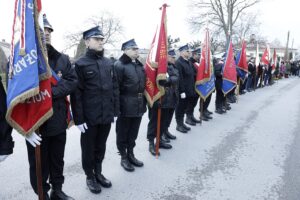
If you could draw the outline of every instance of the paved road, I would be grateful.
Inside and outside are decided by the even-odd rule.
[[[148,145],[146,140],[147,114],[143,119],[136,149],[136,156],[145,162],[145,166],[132,173],[125,172],[120,166],[120,161],[115,144],[115,132],[113,128],[109,137],[106,157],[103,168],[105,175],[112,180],[113,185],[112,189],[104,189],[100,195],[92,195],[85,186],[85,177],[81,168],[79,139],[80,134],[76,127],[71,128],[68,132],[65,161],[65,179],[64,190],[75,198],[89,200],[99,199],[124,200],[157,199],[170,200],[295,200],[300,200],[300,147],[300,78],[289,78],[278,82],[271,87],[266,87],[241,96],[237,104],[232,105],[232,110],[224,115],[214,114],[213,121],[196,126],[187,135],[175,132],[175,123],[172,124],[171,131],[177,135],[178,139],[174,141],[172,150],[161,150],[161,156],[157,160],[147,152]],[[35,198],[28,180],[28,168],[26,150],[23,138],[15,133],[14,137],[16,144],[13,155],[0,165],[0,199],[31,200]],[[213,99],[209,110],[214,110]]]

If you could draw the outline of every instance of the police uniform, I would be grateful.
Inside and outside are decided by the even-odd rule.
[[[160,139],[159,148],[170,149],[173,147],[169,144],[167,144],[166,138],[163,137],[165,134],[171,136],[174,140],[174,136],[167,133],[177,104],[178,100],[178,87],[179,75],[178,71],[175,67],[175,65],[169,62],[167,68],[167,72],[169,76],[166,81],[162,80],[158,83],[165,88],[165,93],[163,97],[162,95],[161,102],[159,100],[155,102],[152,108],[149,107],[149,113],[148,111],[149,119],[147,134],[147,138],[149,142],[149,150],[152,155],[156,155],[154,144],[154,139],[156,138],[157,126],[157,117],[158,109],[161,108],[161,118],[160,135]],[[176,55],[174,50],[170,50],[168,53],[169,56],[175,56]]]
[[[71,97],[72,108],[75,125],[87,124],[87,129],[81,135],[82,162],[82,166],[87,178],[86,181],[87,185],[91,192],[96,193],[100,193],[101,189],[100,185],[107,188],[112,186],[110,181],[103,176],[102,171],[102,163],[105,155],[106,147],[106,142],[111,128],[111,124],[114,120],[114,116],[117,116],[119,112],[119,93],[117,80],[115,71],[111,60],[103,56],[104,50],[100,51],[88,48],[85,54],[75,62],[75,68],[78,78],[78,87]],[[83,37],[86,41],[93,37],[96,39],[104,39],[103,34],[98,25],[84,32],[83,33]]]
[[[62,192],[62,185],[64,181],[63,171],[64,165],[64,155],[66,140],[66,130],[68,126],[67,118],[68,106],[67,108],[66,98],[71,92],[75,90],[77,83],[77,78],[75,73],[71,66],[68,56],[65,55],[59,52],[51,45],[47,43],[48,62],[53,71],[60,76],[60,80],[56,85],[52,85],[52,103],[53,113],[52,117],[45,122],[39,129],[39,133],[42,135],[41,150],[42,177],[44,194],[46,199],[48,198],[47,192],[50,190],[50,183],[52,187],[51,196],[50,194],[51,199],[64,199],[71,200],[73,199]],[[28,157],[30,169],[30,182],[36,194],[37,192],[36,168],[35,149],[30,143],[26,141]],[[53,31],[53,29],[44,15],[44,27]],[[47,181],[49,178],[49,184]]]
[[[175,111],[175,115],[177,124],[176,130],[185,133],[190,130],[190,127],[186,126],[184,123],[184,115],[186,111],[188,105],[193,103],[193,98],[197,95],[195,91],[195,71],[194,67],[190,61],[181,56],[176,60],[175,64],[176,68],[179,72],[179,93],[181,96],[184,92],[186,96],[185,98],[180,97],[179,100],[178,104]],[[185,45],[179,48],[180,52],[184,51],[188,51],[189,49],[188,45]]]
[[[134,148],[136,144],[135,142],[137,138],[141,121],[143,115],[146,111],[146,100],[144,96],[144,92],[146,79],[145,71],[142,63],[137,59],[133,59],[129,57],[126,53],[126,49],[133,49],[138,50],[138,47],[134,39],[132,39],[123,43],[121,49],[124,53],[115,64],[118,79],[120,94],[120,115],[117,120],[116,126],[117,142],[117,147],[121,156],[121,166],[127,171],[134,171],[134,166],[139,167],[143,166],[143,162],[136,159],[134,155]]]
[[[225,102],[225,98],[223,93],[222,90],[223,79],[222,78],[222,70],[224,63],[222,60],[219,60],[214,63],[214,72],[216,79],[215,79],[216,97],[215,103],[216,107],[216,111],[215,112],[219,114],[222,114],[226,112],[223,108],[223,106]]]

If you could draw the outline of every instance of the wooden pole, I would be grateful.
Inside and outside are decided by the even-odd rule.
[[[238,82],[236,90],[237,89],[236,95],[237,93],[237,103],[238,103],[240,92],[240,87],[241,81],[239,76],[238,78]]]
[[[253,85],[253,89],[255,92],[256,86],[256,75],[257,74],[253,75],[253,79],[252,79],[254,84]]]
[[[35,147],[35,151],[36,167],[37,184],[38,194],[38,199],[40,200],[44,200],[43,190],[42,183],[42,176],[41,159],[41,154],[40,145],[38,145]]]
[[[200,97],[200,125],[202,125],[203,111],[203,109],[204,99]]]
[[[160,135],[161,119],[161,97],[159,100],[158,112],[157,117],[157,128],[156,143],[155,149],[156,153],[156,158],[158,158],[159,148],[160,139]]]

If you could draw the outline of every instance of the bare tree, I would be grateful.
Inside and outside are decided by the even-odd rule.
[[[242,13],[233,28],[232,36],[233,44],[234,42],[235,46],[239,46],[241,45],[241,41],[244,39],[249,41],[252,34],[255,33],[255,35],[260,35],[259,30],[260,24],[257,20],[257,14],[246,13]]]
[[[121,22],[121,19],[117,17],[113,16],[113,14],[107,11],[101,13],[101,15],[97,16],[96,15],[92,16],[85,21],[85,28],[88,24],[88,27],[99,26],[103,32],[105,38],[104,41],[105,44],[109,44],[113,46],[118,42],[120,41],[120,36],[124,35],[123,34],[124,28]],[[81,51],[84,44],[82,40],[81,42],[82,36],[82,32],[85,30],[80,30],[73,32],[69,32],[65,35],[65,39],[67,42],[65,50],[66,50],[70,49],[74,47],[78,47]],[[82,52],[76,52],[76,57],[82,54]]]
[[[174,46],[172,45],[177,46],[173,44],[175,44],[179,42],[180,40],[180,38],[174,38],[174,40],[170,34],[168,37],[168,49],[172,49],[173,47]]]
[[[194,31],[199,31],[202,27],[206,25],[213,26],[217,28],[222,30],[226,38],[227,42],[232,34],[232,31],[235,25],[241,14],[245,13],[245,10],[261,1],[259,0],[194,0],[190,5],[191,9],[195,12],[190,19],[189,17],[189,22],[191,26]]]
[[[199,40],[195,41],[193,41],[189,43],[189,45],[192,49],[201,48],[201,46],[202,42]]]

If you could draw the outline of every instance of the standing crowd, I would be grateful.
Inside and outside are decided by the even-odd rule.
[[[102,188],[110,188],[113,183],[103,175],[102,164],[105,156],[107,139],[110,132],[112,123],[116,120],[116,145],[120,155],[120,164],[127,172],[133,172],[136,167],[143,167],[144,163],[135,156],[134,152],[142,118],[147,109],[147,102],[144,94],[146,79],[144,66],[139,60],[139,48],[134,39],[124,42],[121,48],[123,55],[115,62],[104,56],[104,37],[101,29],[97,26],[83,32],[83,37],[86,47],[86,53],[76,61],[72,66],[67,56],[59,52],[52,46],[51,35],[54,29],[44,15],[44,29],[47,46],[48,61],[51,68],[61,79],[56,85],[52,85],[53,109],[53,116],[40,127],[39,135],[34,133],[26,137],[26,142],[30,172],[30,183],[35,193],[37,193],[37,186],[34,147],[41,144],[42,172],[44,199],[58,200],[70,200],[74,199],[62,191],[64,180],[63,170],[64,166],[64,154],[66,142],[67,117],[68,105],[65,99],[70,96],[73,119],[81,134],[80,142],[81,146],[82,167],[86,177],[86,184],[91,193],[100,193]],[[208,110],[212,94],[203,102],[203,108],[198,107],[200,99],[195,90],[196,77],[201,55],[201,49],[191,49],[187,44],[178,49],[179,55],[178,59],[174,49],[168,51],[168,62],[166,80],[159,81],[160,86],[165,88],[165,95],[151,107],[148,104],[148,116],[147,139],[149,143],[149,151],[152,155],[156,154],[155,150],[157,127],[158,109],[161,109],[161,119],[159,148],[172,149],[170,142],[177,137],[168,130],[175,112],[176,130],[184,134],[190,131],[191,127],[203,121],[209,121],[213,119],[213,112]],[[252,91],[259,87],[273,84],[272,66],[260,65],[257,69],[254,64],[254,58],[249,58],[247,78],[238,89],[239,94]],[[223,114],[231,109],[230,103],[236,103],[236,95],[234,90],[225,96],[222,91],[222,70],[224,63],[225,57],[213,59],[216,98],[215,103],[215,113]],[[5,121],[6,106],[5,102],[6,97],[4,89],[1,83],[0,92],[1,97],[0,128],[1,132],[0,149],[0,161],[4,160],[12,151],[14,145],[11,135],[12,129]],[[280,64],[279,74],[285,76],[284,62]],[[194,115],[195,107],[197,113],[202,111],[200,116]],[[295,70],[295,74],[299,74],[299,70]]]

